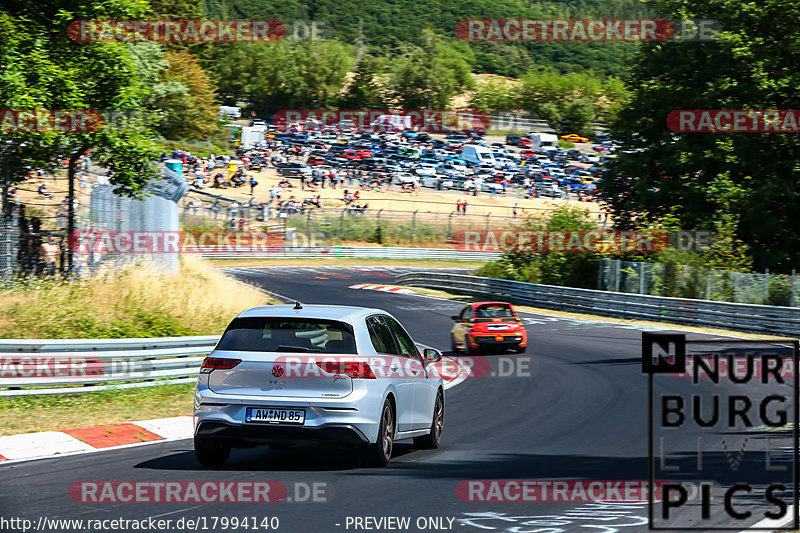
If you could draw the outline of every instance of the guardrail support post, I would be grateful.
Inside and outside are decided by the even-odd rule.
[[[452,218],[454,214],[454,213],[451,212],[448,217],[448,226],[447,231],[446,242],[450,243],[452,239]]]
[[[640,261],[639,266],[639,271],[640,269],[639,275],[640,279],[639,288],[639,294],[645,294],[645,263]]]
[[[765,269],[764,280],[764,284],[763,291],[764,289],[763,302],[761,303],[767,304],[768,300],[769,292],[769,276],[770,276],[768,267]]]

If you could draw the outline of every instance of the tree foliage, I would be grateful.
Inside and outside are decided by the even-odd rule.
[[[800,264],[800,238],[793,215],[800,196],[800,139],[793,133],[674,133],[667,128],[666,119],[670,111],[684,109],[798,109],[800,78],[800,35],[792,22],[800,13],[800,5],[783,0],[742,1],[720,0],[715,2],[663,0],[655,4],[665,17],[715,19],[724,30],[711,42],[667,42],[645,45],[635,65],[630,84],[634,96],[615,124],[616,138],[628,140],[628,147],[639,151],[621,156],[604,179],[603,196],[620,225],[634,226],[644,215],[653,218],[662,216],[675,206],[684,228],[722,231],[727,251],[720,251],[720,263],[730,262],[742,255],[743,246],[735,244],[737,239],[749,248],[756,268],[790,269]]]
[[[422,33],[418,45],[411,47],[400,57],[395,60],[390,74],[392,90],[401,106],[407,109],[447,109],[451,98],[466,88],[471,87],[473,83],[470,74],[470,68],[465,51],[452,44],[447,43],[427,28]]]
[[[325,109],[333,108],[338,102],[353,60],[351,47],[335,41],[326,41],[293,43],[282,41],[275,43],[242,43],[218,45],[213,48],[211,65],[219,85],[219,92],[226,101],[232,102],[247,98],[258,112],[272,112],[282,109],[314,108]]]
[[[448,42],[459,42],[455,34],[456,25],[463,19],[548,18],[562,19],[611,18],[652,18],[652,8],[639,0],[580,0],[566,2],[562,0],[533,1],[523,0],[408,0],[401,2],[376,2],[369,0],[282,0],[278,2],[265,2],[261,0],[202,0],[209,18],[233,18],[296,20],[314,20],[326,23],[340,42],[353,43],[359,35],[359,20],[372,55],[394,57],[403,46],[416,45],[419,28],[428,27]],[[553,67],[561,72],[592,70],[608,75],[620,76],[627,72],[627,64],[636,52],[637,44],[604,42],[599,43],[509,42],[475,42],[463,44],[470,50],[470,66],[474,72],[519,77],[535,66]]]
[[[20,10],[7,9],[0,12],[0,109],[19,110],[141,110],[148,89],[139,80],[134,59],[128,46],[115,43],[77,43],[68,39],[66,30],[70,21],[76,19],[126,19],[142,17],[147,13],[147,4],[137,0],[121,0],[111,3],[88,3],[75,0],[64,0],[55,5],[46,3]],[[123,129],[105,127],[96,131],[66,134],[50,131],[0,131],[0,145],[13,148],[14,156],[2,160],[12,182],[24,179],[27,167],[39,168],[55,166],[58,156],[69,156],[71,174],[76,156],[89,148],[95,150],[97,159],[108,166],[112,183],[118,186],[120,193],[135,195],[153,174],[148,165],[154,158],[155,150],[146,129],[133,124]]]

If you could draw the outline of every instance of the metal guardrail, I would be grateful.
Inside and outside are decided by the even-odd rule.
[[[190,336],[184,337],[121,339],[82,339],[48,340],[0,339],[0,396],[14,396],[61,393],[79,393],[116,388],[132,388],[166,384],[195,382],[203,358],[213,349],[219,336]]]
[[[0,340],[0,388],[0,397],[82,393],[101,390],[134,388],[195,382],[203,359],[214,347],[220,336],[197,336],[139,339]],[[19,377],[4,377],[10,374],[19,374]],[[422,350],[430,346],[418,344]],[[72,369],[78,369],[77,375],[73,375]]]
[[[204,259],[269,258],[383,258],[390,259],[432,259],[470,261],[489,261],[499,259],[502,254],[498,252],[467,251],[455,249],[440,249],[389,247],[315,246],[307,246],[303,247],[283,247],[274,251],[253,252],[245,250],[240,251],[205,253],[201,255]]]
[[[733,330],[784,335],[800,335],[800,308],[794,308],[643,295],[554,286],[446,273],[414,272],[398,276],[395,283],[403,285],[425,287],[475,295],[486,295],[514,302],[546,308],[634,319],[643,319],[690,325],[711,326]]]

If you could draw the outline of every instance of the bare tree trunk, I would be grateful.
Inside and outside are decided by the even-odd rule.
[[[75,208],[74,204],[75,194],[75,180],[76,166],[79,159],[86,149],[84,146],[70,156],[68,167],[68,211],[67,234],[67,271],[64,277],[71,277],[73,272],[74,264],[74,257],[73,250],[75,242]]]

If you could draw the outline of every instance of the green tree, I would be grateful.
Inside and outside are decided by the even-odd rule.
[[[479,109],[487,112],[494,110],[513,110],[518,109],[518,101],[516,95],[516,87],[510,83],[499,80],[495,80],[478,84],[476,89],[470,99],[469,107],[473,109]]]
[[[377,109],[385,106],[386,88],[382,78],[381,59],[366,55],[357,62],[354,69],[352,78],[347,87],[346,92],[338,106],[343,109]]]
[[[184,90],[170,92],[171,98],[166,98],[156,104],[166,112],[166,122],[162,128],[162,132],[169,139],[197,139],[206,138],[217,130],[218,117],[213,84],[196,59],[185,50],[176,50],[167,53],[164,58],[170,66],[163,73],[163,85],[167,87],[180,87]]]
[[[598,264],[601,254],[553,252],[514,251],[504,253],[499,261],[488,263],[478,271],[478,275],[502,278],[528,282],[587,288],[596,288]],[[551,231],[588,230],[597,229],[586,209],[570,206],[559,206],[545,217],[530,217],[522,222],[517,229],[521,231]]]
[[[654,4],[665,18],[716,19],[723,30],[711,41],[696,42],[674,41],[644,45],[629,83],[634,96],[615,124],[615,135],[636,152],[621,155],[604,178],[603,196],[620,225],[634,225],[642,216],[659,217],[677,204],[683,227],[691,229],[712,229],[720,223],[750,248],[755,268],[790,269],[800,264],[800,237],[794,215],[800,196],[800,140],[795,134],[767,133],[672,133],[665,120],[672,110],[703,109],[797,109],[800,102],[800,71],[791,65],[800,65],[800,34],[790,22],[800,16],[800,6],[783,0],[744,1],[724,0],[715,2],[664,0]],[[718,201],[726,188],[736,193],[723,202]]]
[[[470,74],[470,67],[463,50],[444,41],[427,28],[422,32],[419,45],[408,49],[405,54],[396,60],[390,76],[393,91],[401,105],[407,109],[448,109],[451,98],[463,90],[474,86]]]
[[[282,109],[331,109],[338,103],[352,63],[352,47],[335,41],[326,41],[293,43],[281,41],[276,43],[241,43],[216,46],[212,51],[214,58],[211,62],[221,95],[229,101],[240,98],[249,100],[253,108],[261,112],[272,112]]]
[[[530,72],[522,78],[522,85],[518,99],[519,106],[546,120],[560,132],[579,132],[590,135],[591,130],[586,123],[612,119],[629,96],[619,78],[602,76],[591,72],[575,72],[563,74],[553,69],[545,69]]]
[[[115,110],[140,111],[148,90],[140,81],[129,46],[115,43],[79,43],[69,40],[67,30],[70,21],[78,19],[123,19],[144,18],[148,5],[137,0],[121,0],[111,3],[88,3],[77,0],[65,0],[56,4],[37,4],[34,12],[6,9],[0,11],[0,109],[91,110]],[[8,182],[20,181],[26,174],[24,166],[35,168],[51,168],[64,156],[68,158],[69,196],[74,196],[74,178],[78,159],[85,151],[93,150],[95,160],[108,169],[110,182],[118,187],[119,194],[138,196],[146,182],[155,175],[152,163],[157,153],[148,128],[133,123],[124,128],[105,127],[89,132],[63,133],[41,130],[21,132],[9,129],[0,131],[0,146],[14,146],[13,156],[0,161],[0,166],[5,167]],[[69,216],[69,232],[73,231],[73,217]],[[70,215],[73,203],[69,202]]]

